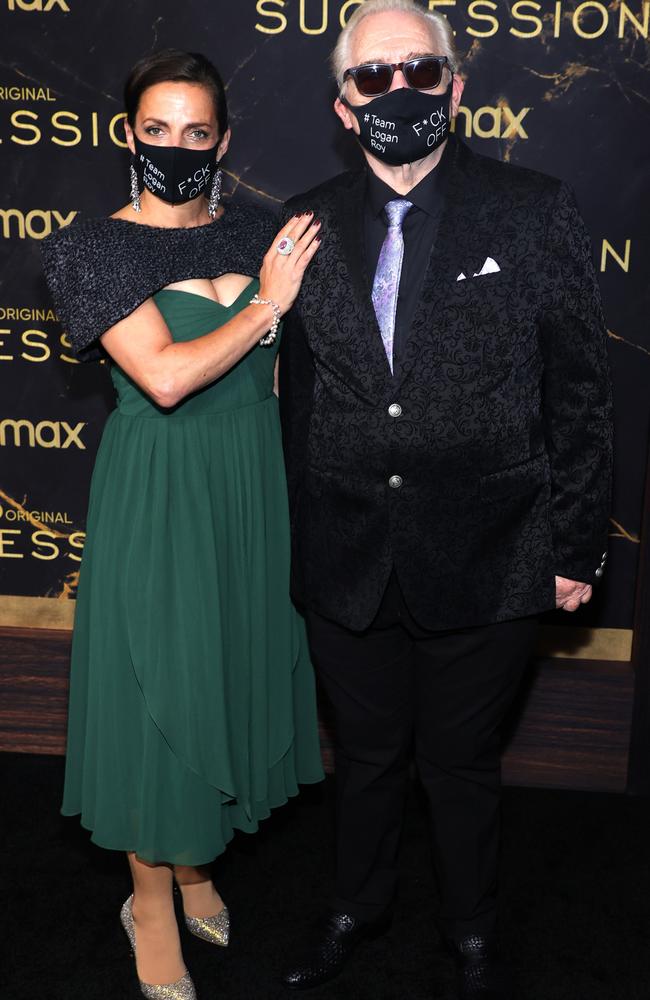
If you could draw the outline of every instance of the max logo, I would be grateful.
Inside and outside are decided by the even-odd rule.
[[[56,8],[70,13],[70,9],[65,0],[7,0],[9,10],[13,11],[17,10],[28,11],[48,12]]]
[[[15,233],[20,240],[28,237],[39,240],[49,236],[55,228],[62,228],[70,224],[78,213],[73,211],[64,215],[55,210],[35,210],[25,213],[17,209],[0,209],[0,223],[3,238],[10,239]]]
[[[45,420],[35,424],[27,420],[3,419],[0,423],[0,447],[13,443],[14,447],[20,447],[26,444],[29,448],[39,447],[50,449],[67,449],[73,444],[81,450],[85,450],[85,446],[81,439],[80,435],[86,423],[81,421],[73,427],[65,421],[51,421]],[[9,439],[11,434],[13,442]]]
[[[517,138],[528,139],[528,134],[523,125],[523,121],[532,108],[525,107],[517,113],[505,104],[493,107],[487,106],[481,107],[473,112],[465,106],[458,107],[458,115],[452,126],[452,131],[464,128],[464,136],[470,138],[473,134],[480,138],[491,138],[512,139]]]

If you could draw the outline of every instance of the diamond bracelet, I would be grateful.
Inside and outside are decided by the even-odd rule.
[[[273,321],[268,333],[263,336],[259,341],[260,347],[269,347],[273,345],[277,337],[277,333],[281,319],[281,310],[277,303],[272,300],[262,298],[256,293],[251,299],[249,304],[264,305],[268,305],[272,307],[273,313]]]

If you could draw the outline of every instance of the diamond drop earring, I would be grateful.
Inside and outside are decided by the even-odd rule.
[[[214,219],[216,216],[221,197],[222,183],[222,172],[221,168],[217,167],[212,184],[208,207],[208,212],[211,219]]]
[[[140,193],[139,189],[137,173],[133,164],[130,165],[130,173],[131,187],[130,191],[131,203],[133,210],[137,213],[141,213]]]

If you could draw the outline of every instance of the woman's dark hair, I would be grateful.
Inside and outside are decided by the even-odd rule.
[[[173,49],[165,49],[145,56],[135,64],[126,81],[124,92],[124,102],[129,124],[133,127],[142,95],[146,89],[154,85],[165,82],[184,82],[198,84],[209,90],[213,98],[220,136],[224,135],[228,127],[228,112],[224,85],[220,75],[215,66],[202,54]]]

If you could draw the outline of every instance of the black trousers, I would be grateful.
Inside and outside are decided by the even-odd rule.
[[[535,640],[538,621],[529,618],[455,631],[427,632],[412,620],[393,574],[376,620],[363,633],[355,632],[308,611],[307,615],[311,652],[318,676],[334,712],[337,797],[337,866],[335,907],[366,921],[379,918],[390,906],[396,888],[397,858],[411,761],[414,757],[428,803],[434,863],[441,895],[440,919],[444,935],[458,940],[472,933],[491,933],[496,925],[496,891],[500,826],[500,727],[516,693]]]

